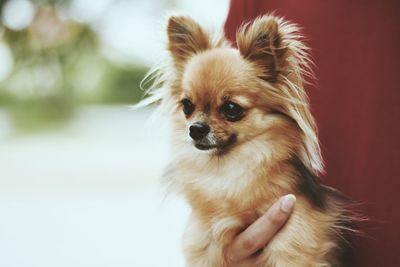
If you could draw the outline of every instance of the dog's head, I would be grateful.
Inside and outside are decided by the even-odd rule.
[[[174,103],[174,117],[176,137],[195,150],[205,151],[212,156],[224,156],[241,147],[258,142],[266,144],[271,153],[282,158],[296,154],[313,170],[317,172],[322,170],[322,165],[314,121],[309,111],[307,98],[303,86],[303,79],[309,69],[308,64],[307,49],[301,41],[296,27],[274,16],[266,16],[258,18],[251,24],[244,25],[237,32],[237,49],[230,46],[223,37],[213,38],[194,21],[190,17],[174,16],[169,19],[167,30],[168,36],[168,47],[173,63],[173,73],[169,82],[167,98]]]

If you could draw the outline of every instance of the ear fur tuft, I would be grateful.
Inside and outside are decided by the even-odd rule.
[[[170,52],[174,61],[175,66],[179,69],[183,67],[181,66],[186,62],[189,57],[199,52],[209,49],[211,45],[210,39],[207,33],[203,30],[199,24],[189,17],[183,16],[170,16],[167,27],[168,41],[168,49]]]
[[[238,49],[243,57],[257,65],[257,67],[265,70],[262,74],[261,78],[270,82],[276,82],[279,73],[281,69],[281,65],[284,64],[284,56],[286,49],[282,41],[282,34],[279,28],[279,19],[272,16],[264,16],[258,18],[252,23],[243,25],[238,31],[236,37]]]

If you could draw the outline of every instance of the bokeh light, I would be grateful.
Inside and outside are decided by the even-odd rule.
[[[5,3],[2,12],[2,21],[5,26],[12,30],[21,30],[29,26],[35,14],[35,8],[33,4],[28,0],[10,0]]]

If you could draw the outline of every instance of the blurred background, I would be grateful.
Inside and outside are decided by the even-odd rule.
[[[228,9],[228,0],[215,1],[165,0],[41,0],[0,0],[0,267],[93,266],[184,266],[179,243],[189,210],[181,200],[173,195],[166,197],[158,178],[172,151],[168,148],[168,127],[163,120],[147,123],[153,111],[152,107],[135,111],[129,108],[144,96],[139,84],[150,67],[161,59],[165,48],[165,35],[164,30],[167,14],[176,12],[190,15],[207,27],[217,29],[223,25]]]

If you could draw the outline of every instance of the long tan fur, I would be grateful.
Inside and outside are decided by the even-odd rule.
[[[331,189],[319,185],[316,175],[323,171],[323,166],[315,122],[310,112],[307,96],[304,88],[305,78],[311,74],[309,55],[297,26],[274,16],[263,16],[239,29],[237,33],[237,49],[231,47],[222,35],[214,38],[189,17],[170,17],[167,28],[168,38],[168,50],[171,56],[171,64],[162,70],[158,80],[163,87],[152,92],[170,109],[173,127],[172,136],[174,156],[167,175],[176,190],[184,195],[192,207],[192,215],[184,236],[184,250],[188,267],[226,267],[225,251],[235,235],[261,215],[281,196],[288,193],[294,193],[298,200],[293,214],[285,226],[260,254],[257,266],[341,266],[339,254],[348,218],[344,214],[342,203]],[[190,126],[197,122],[207,123],[211,129],[206,140],[213,148],[202,152],[196,148],[188,134]],[[221,107],[228,101],[236,103],[244,109],[244,116],[237,121],[228,121],[221,112]],[[185,115],[182,111],[182,99],[189,99],[194,107],[193,112]]]

